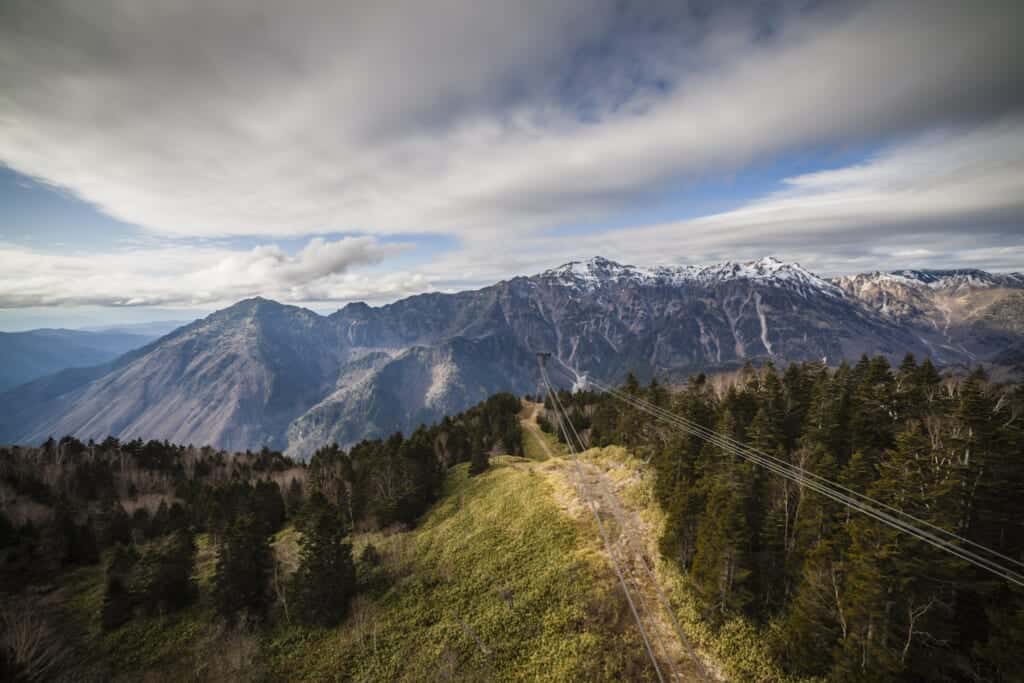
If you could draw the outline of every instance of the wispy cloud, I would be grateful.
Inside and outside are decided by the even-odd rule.
[[[0,243],[0,260],[4,265],[4,276],[0,281],[0,307],[11,308],[42,306],[205,306],[229,303],[253,295],[266,295],[286,301],[314,302],[398,296],[430,286],[419,277],[396,274],[372,276],[359,270],[402,252],[409,246],[400,244],[381,244],[373,237],[350,237],[331,242],[315,237],[297,254],[289,255],[276,245],[259,246],[249,250],[234,251],[213,247],[182,246],[118,251],[107,254],[53,254]]]
[[[117,218],[169,235],[300,235],[336,232],[435,232],[482,240],[507,231],[538,231],[553,224],[594,219],[643,201],[664,182],[731,169],[788,149],[890,135],[924,127],[982,119],[1019,106],[1024,82],[1019,3],[871,2],[810,12],[783,9],[767,17],[726,5],[704,17],[672,9],[679,3],[550,2],[472,2],[298,3],[283,14],[280,3],[149,4],[69,1],[52,3],[14,2],[0,32],[0,159],[21,172],[69,189]]]
[[[690,220],[622,228],[565,237],[547,233],[509,232],[496,242],[472,240],[428,262],[394,263],[414,250],[413,244],[383,243],[373,236],[349,237],[333,241],[313,237],[293,255],[272,243],[249,249],[232,249],[216,241],[160,240],[158,245],[134,244],[103,254],[55,254],[14,244],[0,245],[5,274],[0,280],[0,307],[63,305],[151,306],[156,305],[219,306],[256,293],[294,303],[340,303],[356,300],[384,303],[420,291],[470,288],[600,253],[642,265],[755,258],[771,253],[827,274],[909,267],[975,266],[1000,270],[1024,269],[1024,244],[1019,216],[1024,212],[1024,119],[1007,119],[992,124],[922,136],[888,147],[862,163],[787,178],[782,189],[725,212]]]
[[[78,196],[113,217],[138,226],[106,252],[78,253],[82,242],[59,235],[63,250],[18,224],[0,247],[0,309],[39,306],[216,306],[256,294],[298,303],[385,302],[411,293],[476,286],[596,254],[640,264],[753,258],[771,253],[828,274],[883,268],[971,265],[996,269],[1024,268],[1024,5],[1012,0],[975,3],[870,0],[852,3],[770,3],[770,11],[741,3],[712,3],[704,12],[683,3],[600,0],[312,2],[248,2],[160,3],[15,0],[0,4],[0,163],[34,179],[30,186]],[[779,188],[712,215],[651,225],[628,218],[663,193],[786,154],[866,144],[879,151],[864,162],[785,177]],[[444,235],[444,249],[428,258],[414,253],[423,233]],[[305,242],[299,251],[280,247],[283,236]],[[624,228],[597,230],[612,218]],[[412,235],[401,245],[384,235]]]

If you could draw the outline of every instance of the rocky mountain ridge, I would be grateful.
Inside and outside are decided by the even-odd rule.
[[[771,259],[718,265],[640,268],[594,257],[530,276],[516,277],[472,292],[420,294],[378,308],[355,302],[328,316],[262,299],[249,299],[199,320],[103,367],[52,376],[0,394],[0,440],[35,444],[53,434],[155,438],[241,450],[267,445],[303,458],[330,440],[347,446],[363,438],[408,430],[461,410],[498,391],[525,393],[537,391],[536,350],[547,350],[590,375],[615,382],[630,371],[676,382],[696,371],[735,368],[746,362],[854,359],[864,353],[884,353],[896,359],[909,351],[947,365],[994,361],[1024,340],[1024,309],[1015,308],[1024,289],[1024,277],[971,271],[879,273],[826,280],[795,264]]]

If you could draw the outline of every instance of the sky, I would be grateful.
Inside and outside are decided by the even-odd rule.
[[[1024,268],[1024,2],[923,0],[766,2],[585,0],[275,1],[4,0],[0,5],[0,330],[190,319],[250,296],[262,296],[327,312],[358,299],[377,305],[419,292],[465,290],[597,255],[635,265],[694,264],[775,256],[826,275],[904,268],[976,267],[999,272]]]

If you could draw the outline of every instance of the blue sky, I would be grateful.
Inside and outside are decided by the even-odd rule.
[[[328,312],[356,299],[378,304],[423,291],[465,289],[597,254],[641,265],[751,259],[770,254],[827,274],[909,267],[1024,268],[1024,64],[1019,51],[1024,15],[1019,3],[827,2],[622,3],[605,0],[423,3],[395,0],[362,7],[324,1],[287,9],[278,3],[217,2],[201,6],[130,6],[107,0],[84,4],[68,1],[43,4],[16,1],[0,13],[0,330],[189,318],[256,294]]]

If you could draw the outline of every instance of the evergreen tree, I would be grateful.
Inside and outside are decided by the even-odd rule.
[[[138,560],[138,555],[133,546],[118,544],[114,549],[107,567],[104,597],[101,612],[101,623],[104,630],[114,630],[131,619],[135,600],[130,589],[129,581],[131,572]]]
[[[229,623],[236,623],[243,615],[257,621],[264,619],[271,602],[269,579],[273,566],[273,555],[265,529],[251,514],[241,514],[229,528],[220,549],[214,580],[214,599],[219,614]]]
[[[355,571],[350,544],[344,542],[346,530],[336,509],[328,507],[317,511],[312,519],[308,520],[300,544],[300,555],[299,566],[292,579],[289,591],[289,602],[297,619],[310,625],[329,626],[336,624],[344,617],[355,587]]]
[[[0,549],[15,545],[17,541],[17,532],[6,513],[0,509]]]
[[[788,610],[777,632],[774,647],[776,654],[790,672],[808,676],[825,676],[831,670],[833,650],[847,637],[847,608],[844,603],[844,587],[843,564],[838,558],[834,548],[828,541],[815,546],[801,566],[800,583],[788,605]]]
[[[748,516],[753,476],[752,465],[733,461],[733,456],[716,448],[718,461],[705,476],[708,488],[706,509],[700,519],[692,571],[693,580],[712,619],[721,620],[730,614],[743,612],[753,598],[752,586],[753,560],[751,552],[752,538]],[[735,436],[739,429],[729,407],[725,406],[717,428],[720,433]]]
[[[149,544],[143,553],[136,569],[137,577],[132,588],[138,601],[149,614],[165,614],[178,610],[193,601],[198,593],[193,577],[196,549],[192,536],[186,531],[177,531]]]
[[[709,492],[706,511],[701,518],[693,564],[692,576],[711,618],[716,621],[744,610],[752,599],[751,582],[750,531],[747,523],[746,506],[749,494],[748,487],[741,479],[742,475],[750,475],[749,467],[735,466],[736,476],[725,474],[716,477]]]
[[[487,470],[490,466],[489,454],[484,450],[478,448],[473,454],[469,470],[470,476],[475,476],[482,473]]]
[[[264,528],[266,535],[271,535],[281,528],[284,523],[286,515],[285,502],[281,494],[280,488],[276,482],[265,480],[261,480],[256,483],[252,490],[251,499],[248,505]]]
[[[752,470],[751,493],[747,515],[751,536],[751,549],[756,561],[758,580],[756,603],[763,615],[775,611],[780,606],[786,590],[785,572],[786,558],[787,507],[790,502],[790,482],[776,477],[770,477],[761,467]],[[781,460],[785,459],[783,426],[780,411],[776,420],[769,417],[773,409],[771,400],[765,400],[759,409],[749,430],[750,446],[757,451]]]
[[[298,514],[302,507],[304,498],[302,484],[298,478],[293,478],[289,484],[285,498],[285,505],[288,518],[292,519]]]

